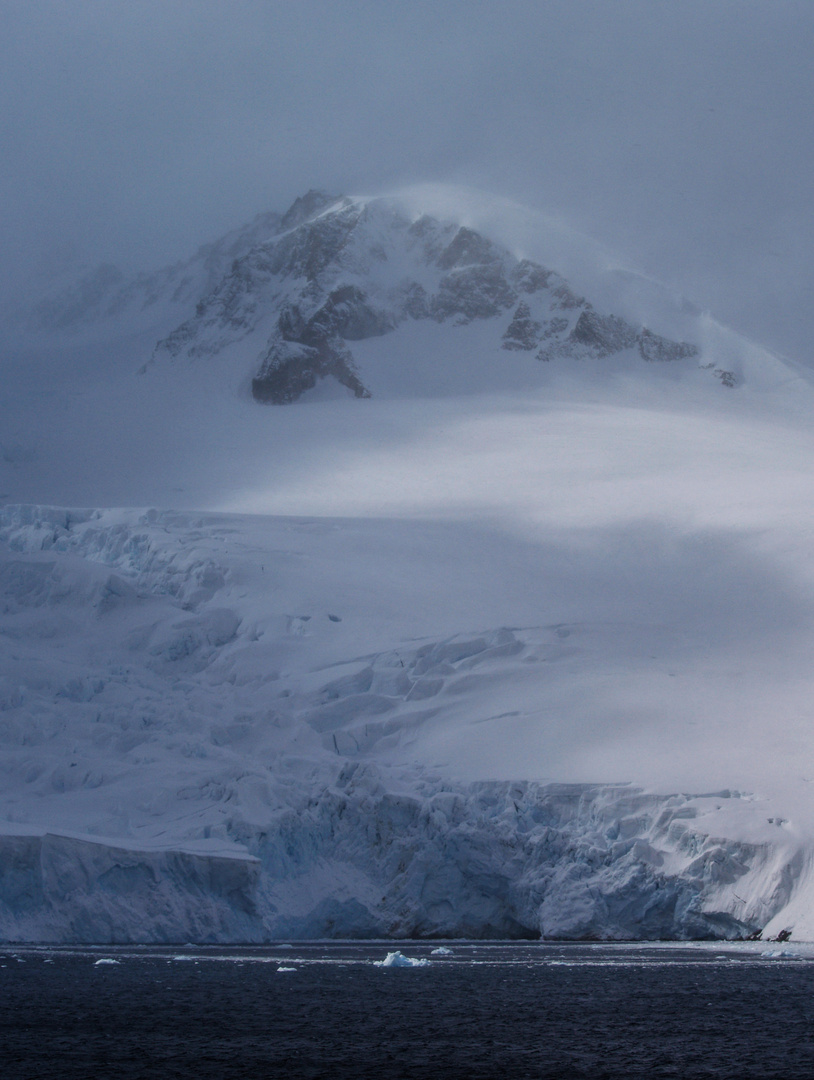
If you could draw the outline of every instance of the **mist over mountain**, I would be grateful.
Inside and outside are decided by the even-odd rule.
[[[19,317],[0,408],[0,776],[0,934],[11,940],[267,940],[286,936],[739,937],[788,929],[810,938],[812,816],[809,793],[814,585],[810,548],[811,376],[727,328],[654,281],[621,269],[583,237],[515,203],[439,184],[369,198],[310,192],[201,248],[186,261],[131,278],[110,265],[48,287]]]

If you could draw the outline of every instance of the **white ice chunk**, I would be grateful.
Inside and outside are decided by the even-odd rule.
[[[404,955],[399,951],[388,952],[383,961],[374,961],[374,966],[387,967],[420,967],[429,966],[430,962],[427,958],[411,958]]]

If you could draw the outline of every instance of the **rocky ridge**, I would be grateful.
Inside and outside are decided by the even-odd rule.
[[[531,354],[537,360],[609,358],[632,349],[645,362],[675,362],[698,356],[697,345],[670,340],[613,314],[603,314],[554,270],[514,254],[470,227],[427,215],[412,216],[392,198],[351,199],[313,190],[298,199],[284,215],[262,214],[251,224],[202,249],[189,261],[127,283],[114,267],[101,267],[72,289],[39,305],[34,316],[42,328],[58,329],[166,301],[172,310],[187,310],[187,315],[155,345],[153,361],[219,355],[246,338],[258,343],[251,386],[254,399],[271,404],[291,403],[324,379],[333,379],[359,398],[371,396],[353,354],[351,343],[390,334],[407,322],[427,320],[459,326],[478,321],[497,322],[502,350]]]

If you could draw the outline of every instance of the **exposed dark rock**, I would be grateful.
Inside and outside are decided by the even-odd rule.
[[[640,331],[638,342],[640,354],[645,361],[674,361],[690,358],[698,355],[699,351],[695,345],[685,342],[675,342],[660,336],[645,328]]]
[[[687,359],[696,356],[699,350],[696,346],[686,342],[676,342],[660,336],[645,328],[638,328],[615,315],[600,315],[590,304],[586,304],[569,335],[564,339],[552,340],[541,349],[537,359],[546,361],[559,356],[604,358],[635,347],[645,361],[671,361]],[[565,317],[554,317],[543,325],[543,340],[555,339],[567,329],[568,321]]]
[[[409,225],[408,232],[410,235],[422,238],[433,235],[438,231],[439,223],[436,218],[426,214],[424,214]]]
[[[738,382],[736,374],[732,371],[716,368],[713,372],[714,376],[718,378],[724,387],[731,388],[735,388]]]
[[[322,379],[331,376],[352,391],[356,397],[370,397],[369,393],[356,374],[351,353],[342,340],[360,340],[389,332],[394,326],[391,316],[373,310],[364,292],[357,286],[347,285],[334,290],[311,318],[306,320],[297,304],[285,306],[278,319],[279,339],[272,341],[252,386],[254,399],[277,404],[291,403]]]
[[[425,258],[428,263],[437,263],[438,259],[448,243],[451,235],[454,231],[454,226],[442,226],[438,220],[428,215],[423,215],[407,227],[406,231],[409,243],[420,246]]]
[[[298,335],[300,339],[308,344],[317,344],[326,338],[337,337],[347,340],[361,340],[385,334],[394,329],[395,324],[391,316],[375,310],[368,302],[367,296],[357,285],[345,285],[331,292],[325,302]]]
[[[499,256],[494,245],[476,232],[466,227],[460,227],[453,239],[438,259],[438,264],[441,268],[446,270],[480,264],[498,262]]]
[[[527,303],[521,301],[518,305],[513,318],[503,336],[502,348],[507,350],[530,351],[538,344],[541,330],[541,324],[531,318],[530,310]]]
[[[360,211],[352,205],[339,209],[335,212],[305,223],[269,246],[269,267],[272,273],[283,278],[302,277],[309,281],[313,281],[340,256],[359,220]]]
[[[272,266],[264,248],[259,248],[233,263],[230,273],[223,279],[218,288],[208,299],[198,306],[198,311],[209,317],[214,316],[221,325],[227,325],[239,329],[248,329],[255,323],[252,317],[256,311],[260,283],[268,280],[273,274]]]
[[[569,337],[571,343],[585,347],[601,358],[637,345],[638,335],[637,329],[616,315],[601,316],[591,308],[587,308],[581,314]]]
[[[304,195],[297,198],[279,222],[281,231],[287,231],[303,223],[332,204],[339,201],[340,196],[332,195],[318,189],[311,189]]]
[[[398,292],[394,299],[406,316],[415,319],[424,319],[429,317],[430,313],[429,299],[426,291],[421,284],[414,282],[408,284]]]
[[[265,313],[269,287],[276,279],[303,278],[319,296],[318,278],[320,274],[337,260],[358,220],[358,211],[345,208],[315,221],[307,221],[279,239],[259,246],[233,262],[230,269],[212,293],[198,302],[194,318],[184,323],[157,345],[156,351],[164,350],[174,357],[184,350],[191,356],[218,352],[224,343],[223,334],[206,336],[200,331],[224,331],[227,339],[236,340],[252,331]],[[298,340],[299,336],[289,332],[282,335],[290,340]]]
[[[173,331],[168,336],[157,343],[153,355],[161,351],[165,352],[172,357],[178,356],[184,349],[192,347],[195,341],[197,330],[196,320],[192,319],[182,324]]]
[[[323,379],[330,376],[349,389],[358,399],[371,396],[356,374],[351,353],[339,340],[325,341],[318,347],[307,346],[299,342],[277,341],[270,347],[258,374],[252,381],[252,395],[257,401],[273,404],[288,404],[293,402]]]
[[[545,322],[543,329],[543,338],[549,338],[561,334],[567,329],[569,322],[566,317],[557,316]]]
[[[538,292],[548,287],[549,280],[552,276],[552,272],[544,268],[538,264],[527,259],[522,259],[511,272],[511,281],[520,292],[531,294]]]
[[[295,342],[300,341],[305,330],[307,324],[298,305],[293,304],[283,307],[278,319],[278,329],[284,341]]]
[[[552,289],[552,293],[558,302],[556,306],[564,310],[571,310],[586,304],[586,299],[574,293],[565,282]]]
[[[545,343],[537,355],[537,359],[541,361],[548,361],[557,356],[569,354],[573,349],[568,339],[563,340],[562,336],[569,327],[569,319],[562,316],[556,316],[542,323],[542,339]]]
[[[194,317],[188,320],[157,344],[155,352],[164,351],[175,357],[185,350],[191,356],[214,354],[222,347],[223,339],[218,335],[209,340],[200,332],[205,328],[226,331],[227,339],[236,340],[253,330],[264,311],[260,303],[263,288],[274,276],[268,251],[264,244],[233,262],[230,269],[212,293],[198,301]]]
[[[517,303],[517,295],[507,281],[502,267],[499,263],[490,265],[475,265],[448,274],[441,281],[437,295],[432,298],[430,305],[431,315],[439,322],[456,315],[460,324],[476,319],[491,318]]]

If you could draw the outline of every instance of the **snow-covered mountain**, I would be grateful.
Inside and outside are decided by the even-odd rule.
[[[560,275],[527,258],[519,258],[466,225],[443,223],[425,213],[413,221],[392,199],[330,201],[326,210],[317,192],[308,197],[309,214],[291,228],[291,211],[282,219],[280,233],[237,259],[209,295],[199,302],[193,315],[158,345],[157,354],[197,356],[216,354],[247,335],[268,336],[252,386],[254,398],[277,404],[292,402],[323,379],[334,379],[358,397],[370,397],[348,343],[389,335],[408,320],[432,320],[457,326],[489,321],[502,349],[533,354],[539,362],[561,356],[606,358],[633,349],[646,361],[684,360],[698,355],[696,345],[673,342],[611,314],[601,316],[584,297],[578,296]]]
[[[807,372],[767,353],[642,277],[618,269],[580,237],[505,202],[435,187],[372,199],[305,195],[285,214],[267,214],[175,267],[130,282],[109,271],[32,304],[27,336],[8,345],[0,427],[0,936],[13,940],[259,940],[296,936],[432,935],[590,937],[732,937],[791,928],[796,937],[814,937],[810,779],[814,592],[811,385]]]
[[[64,330],[112,320],[186,316],[155,344],[152,359],[159,362],[230,354],[240,342],[255,357],[250,390],[257,401],[286,405],[326,380],[361,398],[371,397],[370,385],[386,391],[419,392],[426,390],[419,371],[409,369],[394,380],[383,374],[393,342],[355,356],[352,344],[390,335],[410,324],[426,321],[458,328],[476,323],[479,351],[490,350],[489,383],[498,390],[520,378],[528,384],[541,381],[533,361],[636,359],[651,363],[698,360],[699,344],[673,340],[610,311],[600,311],[557,272],[508,248],[458,220],[421,213],[405,197],[337,198],[315,190],[296,200],[286,214],[261,214],[254,222],[201,249],[191,260],[127,281],[116,268],[103,264],[78,282],[36,303],[27,322],[31,330]],[[446,370],[445,392],[480,388],[475,364],[468,363],[457,372]],[[707,363],[704,367],[728,387],[735,386],[736,373]],[[511,366],[500,351],[521,354]],[[462,348],[471,350],[472,334]]]

